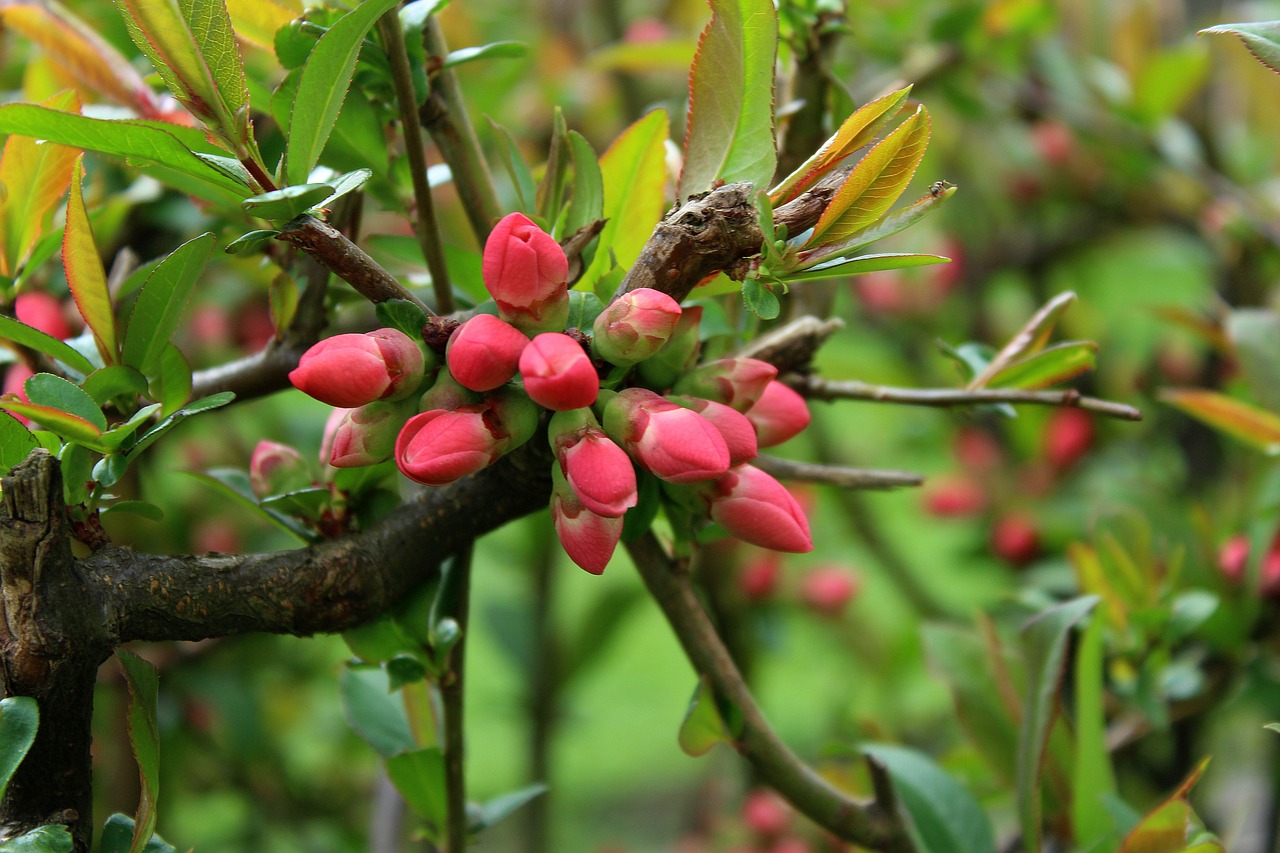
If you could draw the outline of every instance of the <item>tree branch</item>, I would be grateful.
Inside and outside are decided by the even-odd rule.
[[[862,400],[932,407],[951,407],[1000,403],[1029,404],[1076,407],[1114,418],[1135,421],[1142,420],[1141,411],[1131,406],[1085,396],[1075,389],[1037,391],[1013,389],[982,389],[971,391],[956,389],[914,389],[875,385],[855,380],[827,380],[814,376],[800,376],[793,374],[784,378],[786,382],[806,397],[825,400]]]
[[[741,713],[742,727],[735,745],[761,778],[809,818],[842,839],[890,853],[913,853],[914,847],[897,813],[880,803],[855,801],[834,787],[790,751],[769,726],[698,599],[687,570],[670,559],[651,533],[629,544],[628,549],[650,593],[662,609],[696,671],[708,677],[714,690]]]
[[[303,215],[292,220],[284,225],[276,239],[289,243],[304,251],[375,304],[392,299],[405,299],[427,310],[425,306],[392,275],[337,229],[310,215]]]
[[[805,463],[760,454],[752,461],[753,465],[778,479],[806,481],[852,489],[878,490],[920,486],[925,481],[922,475],[904,471],[857,468],[837,465]]]

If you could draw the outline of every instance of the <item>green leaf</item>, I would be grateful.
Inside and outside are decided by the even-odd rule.
[[[0,107],[0,134],[15,134],[34,137],[113,156],[140,166],[163,168],[196,179],[199,183],[219,190],[222,197],[242,198],[249,192],[246,188],[201,159],[176,136],[177,128],[171,131],[140,121],[97,119],[30,104],[9,104]]]
[[[562,211],[564,180],[568,165],[567,139],[568,129],[562,112],[557,106],[553,114],[552,136],[548,148],[548,156],[544,168],[542,178],[538,184],[535,195],[535,211],[538,216],[554,222],[558,219]],[[554,236],[563,236],[556,232]]]
[[[168,417],[189,402],[192,389],[192,375],[190,367],[185,357],[175,344],[169,343],[162,351],[149,387],[151,398],[161,403],[161,417]]]
[[[280,232],[272,229],[262,229],[248,232],[235,239],[224,248],[225,253],[233,255],[249,254],[255,252],[275,239]]]
[[[665,151],[664,144],[668,134],[667,116],[663,110],[654,110],[633,124],[617,138],[600,159],[603,188],[603,217],[608,220],[599,237],[595,255],[576,287],[585,290],[593,290],[596,284],[615,264],[624,269],[631,266],[660,218],[664,201]]]
[[[0,853],[71,853],[74,846],[74,840],[67,827],[62,824],[47,824],[35,828],[19,836],[0,843]]]
[[[94,365],[83,355],[62,341],[8,316],[0,315],[0,340],[6,340],[30,348],[61,362],[82,374],[90,374],[94,369]]]
[[[117,483],[123,476],[127,469],[128,461],[123,455],[112,453],[105,456],[96,463],[92,472],[93,480],[104,488],[109,488]]]
[[[911,226],[935,210],[937,206],[953,196],[957,190],[956,186],[944,185],[939,191],[926,194],[910,205],[893,212],[864,229],[851,234],[844,240],[795,253],[796,266],[806,269],[825,262],[834,257],[855,252],[877,241],[897,233]]]
[[[129,853],[140,853],[154,832],[157,818],[156,806],[160,791],[159,734],[156,716],[158,693],[158,673],[153,665],[124,648],[117,648],[116,653],[129,688],[130,700],[127,714],[130,740],[139,770],[141,790],[136,822]]]
[[[479,817],[470,828],[473,833],[490,828],[500,822],[531,801],[547,792],[548,788],[545,784],[537,783],[491,799],[481,805]]]
[[[421,340],[422,330],[427,321],[428,317],[421,307],[408,300],[398,299],[391,299],[378,303],[375,307],[375,313],[379,322],[386,326],[393,327],[403,332],[414,340]]]
[[[604,197],[603,180],[598,159],[589,142],[578,132],[570,130],[568,134],[569,149],[573,168],[571,195],[565,222],[565,234],[571,234],[591,223],[603,218],[603,201]]]
[[[1041,350],[1051,334],[1059,318],[1076,299],[1076,293],[1068,291],[1054,297],[1037,311],[1028,321],[992,359],[990,363],[968,383],[965,390],[976,390],[986,387],[992,378],[1013,362],[1034,354]]]
[[[1280,733],[1280,722],[1273,722],[1273,723],[1264,724],[1264,728]]]
[[[733,736],[718,707],[709,679],[701,675],[679,731],[678,742],[681,749],[687,754],[694,757],[704,755],[718,743],[733,744]]]
[[[390,691],[388,677],[382,667],[356,666],[347,665],[340,676],[339,687],[344,717],[351,728],[384,758],[414,751],[417,745],[409,725],[404,707]]]
[[[920,853],[995,853],[997,848],[990,823],[973,795],[923,753],[902,747],[883,744],[861,745],[860,750],[886,768],[902,804],[910,818]]]
[[[290,184],[304,184],[317,163],[336,122],[351,83],[353,72],[365,37],[383,14],[397,6],[397,0],[366,0],[336,22],[316,43],[302,69],[288,127],[288,143],[284,163],[284,180]]]
[[[747,309],[758,316],[763,320],[771,320],[777,318],[781,308],[779,299],[770,287],[758,278],[750,278],[743,282],[741,291],[744,303]]]
[[[1016,787],[1021,828],[1027,853],[1040,853],[1042,840],[1041,805],[1041,770],[1051,725],[1057,709],[1056,696],[1063,672],[1067,641],[1072,627],[1095,607],[1099,600],[1098,596],[1085,596],[1050,608],[1038,614],[1022,627],[1022,638],[1028,676],[1027,687],[1018,739],[1018,755]]]
[[[876,223],[885,216],[910,182],[924,155],[930,136],[930,122],[928,112],[921,105],[912,116],[875,146],[860,160],[827,206],[806,243],[805,248],[841,243]]]
[[[1119,853],[1184,853],[1188,850],[1187,835],[1193,812],[1186,798],[1210,761],[1206,757],[1192,772],[1169,798],[1146,815],[1141,821],[1126,837]]]
[[[935,255],[912,253],[884,253],[847,258],[835,258],[807,269],[796,272],[779,272],[777,276],[786,282],[818,280],[843,277],[890,269],[901,269],[950,262],[949,258]]]
[[[34,742],[39,722],[39,708],[35,698],[24,696],[11,696],[0,701],[0,796],[4,793],[10,780]]]
[[[305,488],[261,499],[260,505],[266,509],[317,521],[323,512],[332,503],[333,497],[328,487],[317,486]]]
[[[247,473],[241,470],[226,468],[213,468],[205,472],[184,472],[192,477],[230,499],[306,542],[317,542],[321,538],[302,524],[286,515],[260,506],[251,489]],[[163,423],[142,438],[149,444],[153,440],[152,435],[164,425]],[[136,446],[131,451],[131,455],[138,451]]]
[[[536,186],[531,172],[510,132],[490,118],[489,120],[490,127],[500,143],[499,151],[504,165],[511,179],[518,198],[518,209],[528,213],[534,213],[536,198]]]
[[[402,654],[421,653],[421,644],[407,632],[396,618],[390,615],[385,615],[368,624],[343,632],[343,640],[354,655],[366,664],[382,664]]]
[[[72,443],[64,446],[59,457],[64,481],[64,490],[67,505],[81,505],[87,501],[95,457],[94,452],[83,444]]]
[[[1274,310],[1256,309],[1233,309],[1226,318],[1226,332],[1232,344],[1243,375],[1254,397],[1266,408],[1274,412],[1280,412],[1280,314]]]
[[[285,187],[245,199],[241,204],[242,209],[250,215],[271,220],[290,220],[311,209],[333,195],[333,188],[327,183],[307,183]]]
[[[446,818],[446,798],[444,760],[443,753],[439,748],[429,747],[392,756],[387,759],[386,768],[388,776],[405,801],[419,816],[437,826],[443,826]]]
[[[47,407],[65,412],[91,424],[100,432],[107,428],[107,420],[101,409],[87,393],[77,386],[67,380],[52,374],[39,373],[29,377],[23,385],[30,403],[39,406]]]
[[[135,830],[135,819],[121,813],[115,813],[108,818],[104,825],[98,849],[99,853],[126,853],[130,850]],[[166,842],[158,835],[153,835],[142,849],[142,853],[179,853],[174,847]]]
[[[1238,36],[1255,58],[1274,71],[1280,72],[1280,21],[1223,24],[1201,30],[1198,34],[1230,34]]]
[[[713,16],[701,36],[690,74],[690,103],[679,195],[682,199],[724,183],[746,181],[761,189],[771,181],[776,164],[773,109],[778,16],[771,0],[710,0]]]
[[[148,391],[146,379],[135,369],[126,365],[116,364],[101,368],[88,375],[80,386],[100,407],[116,397],[125,396],[131,397],[146,395]]]
[[[39,444],[34,435],[16,418],[0,415],[0,476],[8,474],[12,467],[22,462]]]
[[[603,302],[593,293],[582,291],[574,290],[569,292],[570,308],[566,328],[575,328],[585,331],[590,331],[595,321],[604,308]]]
[[[875,136],[900,110],[912,88],[908,86],[864,104],[848,117],[833,136],[826,141],[820,149],[769,193],[770,199],[776,206],[790,201],[810,188],[843,160],[870,142]]]
[[[1010,363],[990,377],[986,384],[988,388],[1010,388],[1034,390],[1051,387],[1095,368],[1098,345],[1091,341],[1074,341],[1061,343],[1045,349],[1026,358]]]
[[[102,516],[121,514],[132,514],[153,521],[158,522],[164,520],[164,513],[161,507],[145,501],[118,501],[100,510]]]
[[[187,300],[211,254],[215,239],[211,232],[206,232],[180,246],[155,267],[137,297],[126,329],[122,351],[122,361],[148,375],[153,373],[178,326]]]
[[[362,168],[344,173],[326,182],[332,188],[332,193],[320,203],[317,207],[326,207],[330,205],[337,199],[345,195],[358,190],[365,186],[373,175],[372,169],[367,168]]]
[[[1106,797],[1116,793],[1116,783],[1106,739],[1104,648],[1104,618],[1094,618],[1084,631],[1075,663],[1074,675],[1075,695],[1074,723],[1075,729],[1075,753],[1073,767],[1071,814],[1072,826],[1077,844],[1084,849],[1101,841],[1118,830],[1105,804]]]
[[[99,352],[106,364],[112,364],[118,356],[114,313],[105,273],[95,242],[82,196],[83,167],[82,158],[78,158],[74,167],[71,180],[62,248],[64,270],[69,288],[81,315],[92,332]]]
[[[1191,389],[1165,389],[1157,393],[1158,398],[1213,428],[1250,445],[1269,455],[1280,455],[1280,417],[1273,413],[1214,391]]]
[[[441,65],[441,69],[446,69],[477,60],[496,58],[522,58],[528,53],[527,45],[523,42],[511,40],[497,41],[481,46],[469,47],[451,51]]]

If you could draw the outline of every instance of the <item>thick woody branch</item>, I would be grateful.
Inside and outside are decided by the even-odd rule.
[[[1141,411],[1131,406],[1085,396],[1073,389],[1058,391],[1038,391],[1011,389],[982,389],[970,391],[957,389],[914,389],[874,385],[854,380],[825,380],[819,377],[791,375],[785,378],[789,385],[808,398],[827,400],[860,400],[932,407],[950,407],[1002,403],[1076,407],[1114,418],[1133,421],[1142,420]]]
[[[801,812],[841,839],[888,853],[913,853],[913,846],[895,810],[885,808],[881,803],[856,801],[834,787],[812,768],[799,759],[778,737],[768,723],[699,600],[687,570],[670,559],[651,533],[628,545],[629,552],[650,592],[667,618],[696,671],[708,677],[715,692],[739,711],[742,722],[735,746],[760,777]]]

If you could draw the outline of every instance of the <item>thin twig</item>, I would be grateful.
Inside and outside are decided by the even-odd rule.
[[[1142,419],[1141,411],[1134,407],[1086,396],[1073,389],[1058,391],[1039,391],[1012,389],[981,389],[970,391],[958,389],[915,389],[875,385],[855,380],[827,380],[813,376],[788,375],[786,382],[807,397],[825,400],[862,400],[932,407],[968,406],[999,403],[1026,404],[1075,407],[1118,419],[1137,421]]]
[[[836,465],[807,463],[761,455],[752,460],[753,465],[778,479],[811,482],[837,486],[842,488],[868,490],[883,490],[906,487],[915,487],[924,484],[924,476],[912,472],[882,469],[868,469]]]
[[[338,230],[330,225],[310,215],[303,215],[288,222],[282,228],[276,239],[292,244],[306,252],[372,302],[377,303],[393,299],[402,299],[410,301],[427,311],[426,306],[385,269]]]
[[[671,625],[695,670],[708,677],[714,690],[741,713],[741,730],[734,745],[764,781],[790,802],[799,811],[839,838],[888,853],[913,853],[914,846],[896,811],[885,808],[881,803],[856,801],[837,789],[812,768],[803,762],[781,741],[769,725],[698,598],[688,572],[669,557],[651,533],[628,544],[629,552],[650,592]]]
[[[446,578],[443,584],[455,587],[456,597],[448,614],[457,623],[460,635],[450,652],[448,669],[441,678],[440,688],[442,709],[446,798],[446,841],[445,850],[449,853],[465,853],[468,823],[466,811],[464,712],[464,678],[465,650],[467,640],[471,566],[473,543],[469,544],[455,555],[446,571],[452,576]]]
[[[410,168],[411,181],[417,209],[413,226],[431,277],[437,312],[444,315],[453,313],[454,301],[427,175],[427,165],[410,64],[397,9],[392,9],[380,19],[378,25],[391,66],[392,80],[396,95]]]

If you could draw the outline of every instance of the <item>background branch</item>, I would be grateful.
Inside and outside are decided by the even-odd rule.
[[[858,468],[838,465],[807,463],[763,455],[759,455],[752,461],[753,465],[778,479],[795,480],[832,485],[847,489],[880,490],[923,485],[924,479],[922,475],[904,471]]]

